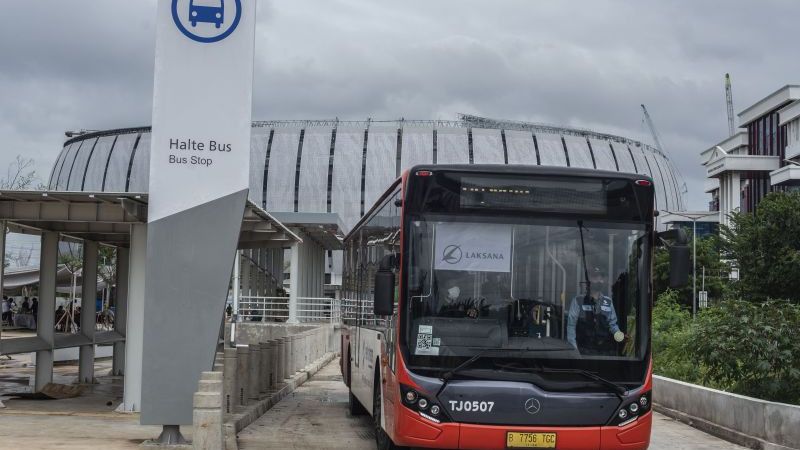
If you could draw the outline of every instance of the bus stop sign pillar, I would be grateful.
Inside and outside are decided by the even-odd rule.
[[[250,145],[255,16],[255,0],[230,0],[219,3],[221,23],[191,22],[191,2],[187,0],[157,0],[156,39],[150,162],[147,251],[142,358],[141,425],[192,425],[194,392],[202,372],[211,370],[218,340],[220,319],[223,314],[249,188]]]

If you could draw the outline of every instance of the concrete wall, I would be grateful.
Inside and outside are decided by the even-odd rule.
[[[769,448],[771,443],[790,448],[800,449],[800,406],[771,402],[712,389],[659,376],[654,376],[654,401],[659,405],[737,432],[766,442],[762,443],[761,448]],[[735,436],[726,436],[737,440]]]

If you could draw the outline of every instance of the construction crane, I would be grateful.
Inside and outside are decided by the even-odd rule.
[[[733,136],[735,134],[734,119],[734,114],[732,96],[732,91],[730,75],[727,72],[725,75],[725,86],[727,109],[727,116],[728,120],[729,136]]]
[[[653,138],[656,148],[663,154],[665,154],[664,150],[659,139],[658,134],[655,127],[653,122],[644,104],[640,104],[644,114],[644,118],[648,126]]]

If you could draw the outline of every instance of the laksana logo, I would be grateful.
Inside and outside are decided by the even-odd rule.
[[[449,245],[443,250],[442,261],[451,264],[458,264],[462,259],[473,260],[504,260],[505,256],[501,253],[496,252],[462,251],[461,246],[457,245]]]
[[[180,32],[190,39],[202,43],[211,43],[221,41],[230,35],[237,27],[240,21],[242,12],[241,0],[172,0],[171,8],[172,18]]]

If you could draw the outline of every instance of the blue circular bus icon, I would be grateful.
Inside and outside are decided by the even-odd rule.
[[[178,29],[187,37],[197,42],[210,43],[221,41],[231,34],[236,29],[241,17],[241,0],[172,0],[171,9],[173,19]]]

